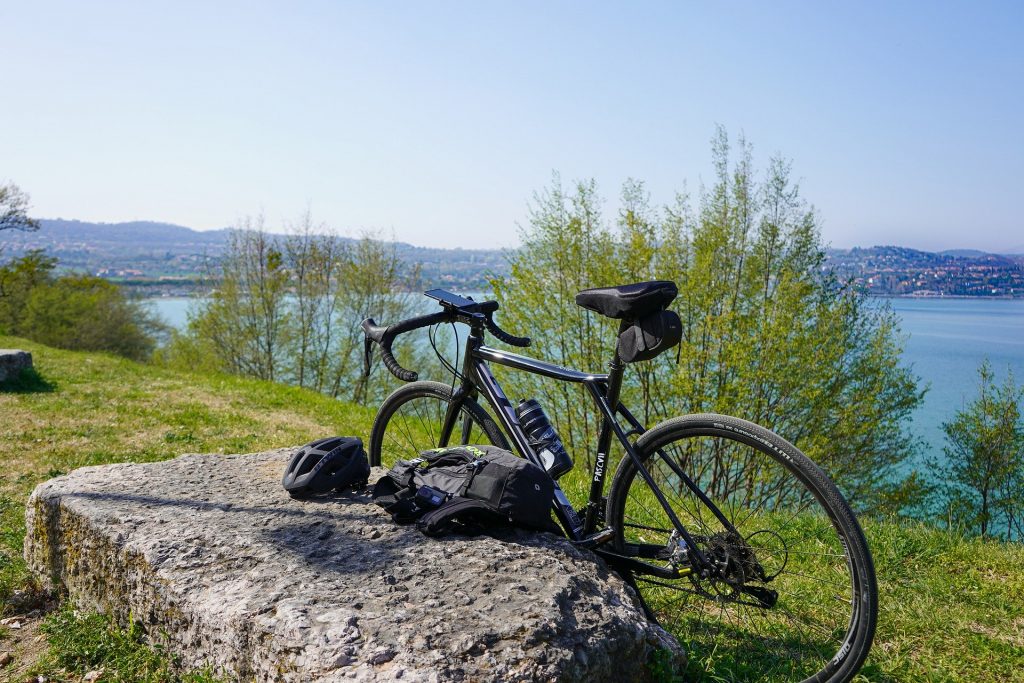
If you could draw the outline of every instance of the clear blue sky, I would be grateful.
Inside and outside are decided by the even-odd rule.
[[[12,180],[32,195],[36,215],[102,221],[153,219],[204,229],[222,227],[262,209],[273,225],[311,208],[315,217],[345,231],[381,229],[416,245],[487,247],[514,245],[530,196],[559,170],[565,180],[594,176],[603,189],[611,216],[620,184],[627,176],[645,179],[656,202],[668,202],[685,180],[693,190],[709,175],[709,141],[716,123],[748,136],[760,161],[777,152],[792,159],[805,194],[822,212],[825,239],[836,246],[900,243],[921,248],[1024,249],[1024,3],[695,2],[598,4],[581,2],[499,3],[183,2],[34,2],[0,3],[2,85],[0,107],[0,180]]]

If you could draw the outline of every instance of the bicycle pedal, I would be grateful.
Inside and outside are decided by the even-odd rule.
[[[576,541],[574,541],[574,545],[586,549],[592,549],[609,541],[615,536],[615,531],[611,528],[607,528]]]

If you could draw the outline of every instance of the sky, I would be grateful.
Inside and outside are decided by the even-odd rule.
[[[835,247],[897,244],[931,250],[962,248],[1024,252],[1024,222],[1019,211],[1024,167],[1024,3],[964,2],[683,2],[654,3],[544,2],[61,2],[0,0],[0,182],[12,181],[31,195],[34,216],[108,222],[147,219],[205,229],[222,228],[261,211],[272,226],[296,220],[304,212],[346,234],[372,231],[423,246],[507,247],[516,245],[533,194],[549,185],[556,170],[564,182],[594,177],[606,199],[605,216],[614,217],[619,189],[626,178],[643,179],[655,204],[668,203],[685,184],[693,194],[711,177],[710,140],[718,124],[749,141],[761,167],[774,154],[790,159],[804,196],[819,212],[824,240]]]

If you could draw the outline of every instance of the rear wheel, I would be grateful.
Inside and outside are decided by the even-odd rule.
[[[402,386],[385,399],[378,412],[371,431],[369,454],[370,465],[391,467],[397,460],[415,458],[420,451],[442,446],[472,444],[489,444],[508,449],[508,443],[494,419],[476,402],[470,399],[464,400],[449,439],[442,439],[443,418],[452,399],[452,391],[450,386],[435,381],[419,381]]]
[[[698,548],[716,566],[710,576],[700,577],[693,567],[693,548],[689,548],[631,459],[624,457],[615,475],[609,495],[607,516],[616,533],[614,551],[646,562],[649,571],[632,571],[632,577],[648,611],[687,648],[691,676],[718,681],[848,681],[859,670],[871,645],[877,618],[877,589],[872,561],[862,532],[850,508],[827,476],[794,446],[769,431],[739,419],[705,413],[672,419],[643,434],[636,443],[639,459]],[[719,514],[690,489],[682,474],[707,496]]]

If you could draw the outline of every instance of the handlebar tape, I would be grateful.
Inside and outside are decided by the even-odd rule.
[[[382,357],[385,367],[394,375],[399,379],[406,382],[412,382],[418,380],[418,373],[404,368],[397,362],[389,348],[384,347],[382,343]]]
[[[378,326],[372,318],[368,318],[361,322],[361,326],[367,339],[366,346],[366,368],[368,374],[371,349],[370,340],[377,342],[381,348],[381,354],[385,367],[395,376],[402,381],[409,382],[418,380],[418,373],[403,368],[394,357],[391,348],[391,344],[397,335],[410,330],[440,322],[443,316],[434,314],[404,321],[395,325],[384,327]]]
[[[372,350],[372,342],[376,342],[381,348],[381,354],[384,365],[392,374],[402,381],[409,382],[418,380],[418,373],[402,367],[395,358],[391,350],[391,344],[397,335],[416,329],[454,319],[450,311],[442,311],[434,314],[409,319],[390,326],[378,326],[372,318],[364,319],[361,324],[365,337],[365,369],[368,377]],[[476,314],[477,319],[482,318],[487,329],[498,339],[513,346],[525,347],[530,345],[531,341],[530,337],[519,337],[508,333],[498,327],[491,317],[498,306],[496,302],[481,302],[480,312]],[[469,322],[459,317],[460,322]]]
[[[511,345],[521,347],[528,347],[531,343],[530,337],[520,337],[510,334],[499,328],[489,314],[485,319],[485,326],[495,337],[504,342]]]

